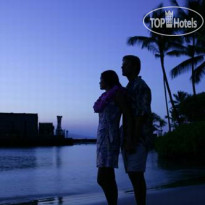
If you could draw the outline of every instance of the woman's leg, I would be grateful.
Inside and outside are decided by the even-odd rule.
[[[114,168],[106,167],[100,167],[102,168],[98,168],[98,172],[97,181],[98,183],[102,188],[106,197],[108,204],[109,205],[117,205],[118,193],[117,184],[116,184]]]

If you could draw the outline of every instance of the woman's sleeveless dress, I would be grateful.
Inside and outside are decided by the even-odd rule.
[[[119,125],[121,113],[119,108],[112,99],[106,106],[103,110],[103,111],[99,113],[99,124],[97,134],[97,167],[108,167],[117,168],[118,166],[118,160],[120,148],[120,138]]]

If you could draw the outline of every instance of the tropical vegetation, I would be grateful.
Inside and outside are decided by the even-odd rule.
[[[171,70],[171,74],[172,78],[174,78],[190,70],[191,70],[191,77],[190,77],[192,84],[193,94],[196,95],[196,91],[195,84],[200,82],[202,78],[202,77],[205,73],[205,60],[204,62],[205,49],[204,44],[205,46],[204,33],[205,35],[204,28],[202,28],[199,32],[195,32],[191,34],[184,37],[183,36],[184,45],[170,52],[168,52],[168,55],[173,56],[185,56],[189,57]],[[205,5],[204,1],[200,0],[190,0],[186,2],[186,7],[191,9],[200,13],[203,17],[205,20]],[[179,15],[186,19],[191,19],[192,14],[194,13],[190,10],[186,13],[182,8],[181,11]],[[176,0],[172,0],[172,3],[177,6],[179,6],[179,5]]]
[[[164,90],[169,131],[169,132],[163,135],[163,128],[166,124],[165,120],[163,119],[155,113],[152,114],[153,124],[153,129],[159,136],[156,141],[156,149],[160,155],[168,158],[181,157],[186,157],[205,156],[204,148],[205,146],[205,92],[197,93],[196,88],[196,84],[202,82],[202,79],[205,75],[205,38],[204,40],[205,32],[205,25],[199,31],[185,36],[175,37],[169,37],[157,34],[150,31],[148,36],[135,36],[129,37],[128,42],[129,45],[137,45],[153,53],[155,57],[160,59],[162,73],[163,73]],[[167,74],[168,72],[173,79],[184,73],[191,71],[190,81],[191,80],[193,95],[187,93],[183,91],[179,91],[173,95],[168,80]],[[201,0],[189,0],[185,2],[187,7],[200,13],[205,20],[205,1]],[[165,56],[170,57],[185,57],[187,58],[170,70],[169,72],[165,65]],[[181,9],[178,15],[187,19],[191,19],[191,12],[185,12]],[[159,10],[151,15],[152,18],[161,17],[165,13]],[[176,0],[171,0],[172,5],[180,6]],[[163,33],[164,26],[156,31],[162,33]],[[157,8],[162,7],[164,4],[160,4]],[[168,105],[170,101],[171,105],[170,109]],[[167,91],[169,98],[169,102],[167,98]]]
[[[188,159],[186,160],[193,159],[204,159],[205,155],[204,146],[205,148],[205,135],[201,133],[205,133],[205,121],[200,121],[202,122],[196,122],[189,124],[184,124],[179,127],[178,127],[172,132],[167,133],[163,136],[158,137],[155,142],[155,146],[157,151],[161,157],[169,159],[177,160],[178,159]]]

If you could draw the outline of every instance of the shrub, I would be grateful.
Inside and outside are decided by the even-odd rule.
[[[205,121],[205,92],[201,92],[203,93],[198,94],[195,96],[190,96],[181,103],[179,105],[179,112],[187,117],[188,121],[192,122],[197,121]]]
[[[160,156],[167,158],[186,158],[205,157],[205,121],[200,121],[202,122],[196,122],[188,124],[185,124],[180,126],[173,131],[168,133],[163,136],[157,138],[155,142],[155,147]]]

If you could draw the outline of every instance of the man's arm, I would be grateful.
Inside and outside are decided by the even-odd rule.
[[[123,133],[124,144],[124,148],[125,148],[127,152],[133,152],[135,147],[134,144],[133,138],[134,136],[134,124],[133,117],[131,109],[131,106],[129,104],[128,99],[126,95],[119,91],[116,96],[115,99],[116,102],[120,108],[123,114],[124,121],[125,119],[126,121],[126,129],[122,131],[126,131],[126,133]]]
[[[142,136],[142,128],[144,124],[146,117],[144,116],[135,116],[134,121],[134,132],[133,130],[134,134],[133,132],[134,136],[134,140],[135,144],[137,144],[139,140]]]
[[[137,143],[141,137],[143,137],[142,133],[143,127],[143,126],[151,112],[151,92],[148,86],[144,83],[142,83],[136,90],[135,102],[136,102],[135,112],[134,127],[134,137],[136,141]]]

